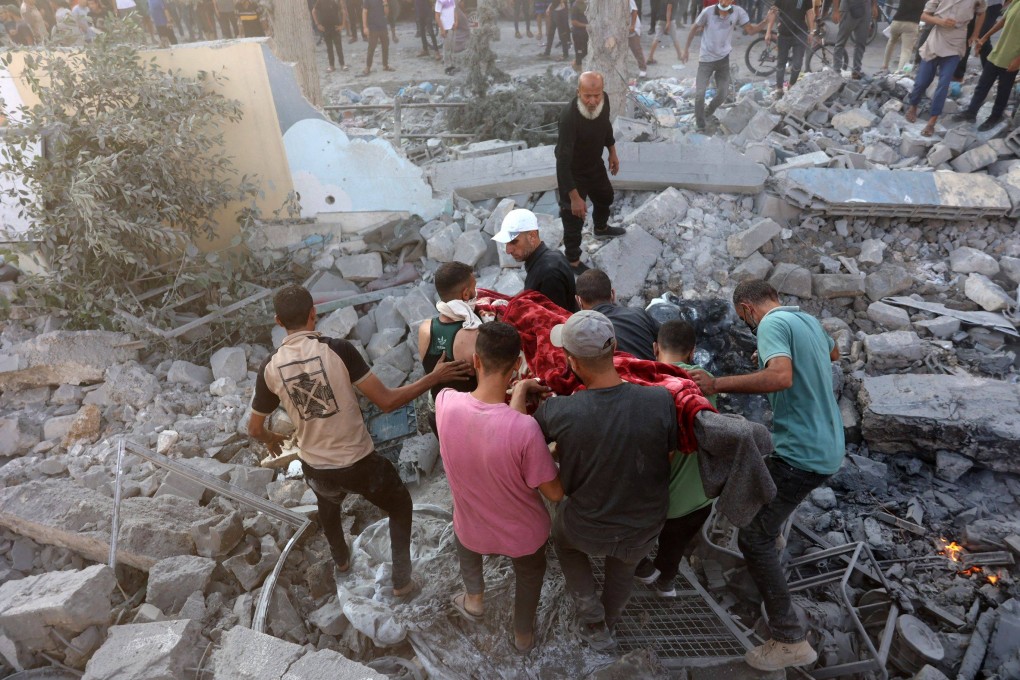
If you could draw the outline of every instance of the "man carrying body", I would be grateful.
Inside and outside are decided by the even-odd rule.
[[[695,110],[696,124],[699,132],[704,132],[706,125],[706,113],[710,116],[727,100],[730,84],[730,65],[729,56],[732,51],[732,38],[735,27],[742,27],[745,34],[750,35],[761,31],[765,23],[752,24],[747,13],[744,9],[733,4],[733,0],[720,0],[718,4],[707,7],[701,11],[688,35],[682,58],[683,64],[689,61],[689,49],[694,37],[701,34],[698,70],[696,80]],[[710,80],[715,76],[716,92],[706,112],[704,100]]]
[[[541,404],[534,415],[547,439],[556,442],[560,465],[560,478],[567,497],[553,521],[552,537],[568,591],[574,599],[579,635],[597,649],[607,649],[616,645],[611,633],[630,597],[636,565],[653,547],[665,520],[668,503],[669,455],[677,446],[677,415],[673,398],[665,388],[631,384],[621,379],[612,361],[616,344],[612,324],[604,315],[588,310],[573,314],[565,324],[554,326],[549,337],[554,346],[562,347],[568,366],[586,387],[570,396],[549,398]],[[601,598],[597,595],[589,557],[605,555],[605,578]],[[521,392],[542,391],[534,380],[526,380],[515,386],[513,405]]]
[[[660,324],[643,309],[623,306],[616,303],[615,291],[607,274],[599,269],[590,269],[577,278],[576,285],[578,306],[583,310],[593,310],[606,316],[613,324],[618,349],[640,359],[655,361],[654,347]]]
[[[845,11],[841,13],[841,0],[833,1],[832,19],[839,25],[833,55],[833,63],[835,71],[840,72],[847,61],[846,45],[852,37],[854,46],[852,78],[858,80],[863,77],[862,66],[871,21],[878,21],[878,7],[877,0],[842,0],[842,4]]]
[[[810,37],[815,33],[815,12],[812,0],[775,0],[774,9],[769,12],[766,18],[766,42],[771,41],[771,36],[776,20],[780,20],[777,47],[776,98],[783,96],[787,65],[790,66],[789,87],[794,86],[799,77]]]
[[[447,362],[414,383],[392,389],[385,386],[373,373],[353,345],[346,340],[322,337],[315,331],[316,313],[310,293],[301,286],[287,286],[274,297],[275,321],[289,332],[281,345],[266,358],[258,373],[248,428],[249,436],[266,444],[272,456],[279,455],[284,436],[265,429],[265,420],[281,403],[297,428],[296,437],[304,476],[318,500],[319,520],[339,572],[350,569],[350,554],[342,529],[342,502],[348,493],[358,494],[387,513],[390,531],[393,595],[399,599],[413,595],[417,587],[411,577],[410,544],[412,513],[412,501],[392,463],[376,453],[359,408],[355,388],[386,413],[404,405],[438,383],[467,377],[471,367],[465,362]]]
[[[805,630],[795,611],[775,544],[783,525],[804,497],[838,471],[845,454],[843,424],[833,391],[830,361],[839,360],[839,352],[818,321],[796,307],[780,306],[777,291],[765,281],[753,280],[740,283],[732,295],[737,314],[757,336],[759,371],[752,374],[715,378],[697,370],[690,373],[706,396],[722,393],[767,394],[773,411],[773,438],[775,453],[765,461],[778,491],[773,501],[763,507],[749,525],[739,531],[738,544],[765,604],[772,639],[746,653],[747,663],[758,670],[775,670],[812,663],[818,656],[807,641]]]
[[[483,555],[505,555],[512,559],[516,584],[513,622],[514,644],[519,651],[526,651],[534,645],[534,621],[546,567],[546,543],[551,525],[549,514],[536,490],[552,502],[560,501],[564,494],[548,447],[537,421],[505,404],[507,386],[521,363],[521,341],[516,329],[506,323],[490,322],[480,326],[472,362],[478,377],[477,389],[467,394],[445,388],[437,398],[438,433],[442,459],[453,500],[455,543],[466,591],[453,598],[453,606],[469,621],[479,621],[484,614],[484,581],[482,569]]]
[[[635,579],[649,585],[660,597],[676,597],[674,581],[688,544],[698,533],[711,511],[712,502],[706,495],[699,470],[698,453],[684,454],[676,452],[672,456],[669,483],[669,505],[666,522],[659,536],[656,556],[654,561],[646,557],[639,564],[635,572]],[[688,371],[704,369],[692,364],[696,338],[695,329],[685,321],[675,318],[661,325],[654,348],[656,360],[675,365]],[[716,407],[716,397],[711,395],[707,400]]]
[[[607,225],[614,194],[602,157],[603,149],[608,148],[608,171],[616,176],[619,166],[610,116],[610,104],[604,93],[604,78],[598,72],[586,72],[579,75],[577,95],[563,110],[560,116],[555,154],[560,213],[564,229],[565,255],[575,273],[580,273],[586,268],[580,263],[582,230],[587,212],[586,200],[590,197],[593,205],[593,229],[596,238],[610,238],[624,234],[625,230]]]
[[[459,357],[468,362],[474,353],[477,329],[482,324],[473,310],[476,293],[476,280],[471,266],[455,261],[441,264],[435,273],[435,284],[440,300],[436,308],[440,310],[439,316],[422,322],[418,331],[418,343],[420,359],[426,373],[432,373],[441,362],[450,361]],[[477,388],[476,379],[460,380],[435,385],[431,389],[433,400],[444,388],[452,388],[458,391],[471,392]],[[428,417],[432,430],[436,431],[435,413],[431,412]]]
[[[531,211],[524,209],[516,209],[509,212],[504,219],[500,230],[492,239],[498,243],[505,244],[506,252],[518,262],[524,262],[527,274],[524,286],[526,290],[534,290],[542,294],[555,304],[568,311],[577,311],[575,295],[575,277],[565,257],[559,251],[548,248],[541,239],[536,216]]]

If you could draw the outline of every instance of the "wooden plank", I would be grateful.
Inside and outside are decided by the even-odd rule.
[[[892,525],[918,535],[925,536],[929,533],[925,528],[912,522],[907,521],[884,512],[878,512],[873,515],[876,519],[890,525]]]

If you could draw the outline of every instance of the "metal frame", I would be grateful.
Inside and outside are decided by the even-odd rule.
[[[899,612],[897,604],[891,601],[879,647],[876,649],[851,600],[848,585],[850,578],[864,557],[871,562],[881,584],[888,594],[892,591],[870,549],[864,542],[858,542],[840,546],[831,547],[818,552],[788,561],[787,567],[792,571],[802,566],[814,565],[830,558],[838,558],[846,563],[834,571],[818,573],[789,583],[790,593],[827,585],[838,585],[838,592],[860,638],[870,654],[870,658],[809,671],[810,676],[818,680],[874,671],[883,680],[887,680],[889,676],[886,666]]]
[[[121,491],[125,453],[129,452],[160,467],[168,469],[221,495],[249,506],[296,529],[286,544],[272,572],[264,581],[256,607],[252,628],[257,632],[264,633],[267,613],[273,590],[289,553],[311,523],[308,518],[286,509],[279,505],[181,462],[173,460],[139,445],[121,436],[118,441],[115,492],[109,556],[109,567],[115,568],[120,518]],[[109,452],[112,446],[108,445],[103,450]]]

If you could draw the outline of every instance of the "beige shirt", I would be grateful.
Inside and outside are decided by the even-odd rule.
[[[930,0],[925,4],[924,12],[941,18],[950,18],[955,20],[956,28],[947,28],[935,25],[919,52],[922,60],[929,61],[938,57],[958,56],[962,57],[966,51],[969,23],[976,15],[986,12],[986,0]]]
[[[345,468],[367,456],[375,449],[364,421],[354,386],[369,376],[369,368],[351,344],[344,340],[323,337],[314,332],[298,332],[288,335],[281,346],[269,356],[259,371],[251,410],[258,414],[267,415],[281,404],[297,429],[297,440],[300,459],[315,468]]]

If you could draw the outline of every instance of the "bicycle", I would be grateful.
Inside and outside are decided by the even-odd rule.
[[[749,70],[757,76],[768,77],[774,74],[777,68],[777,44],[776,33],[768,40],[763,36],[756,39],[749,44],[745,51],[745,62]],[[776,23],[776,31],[778,31],[779,22]]]

